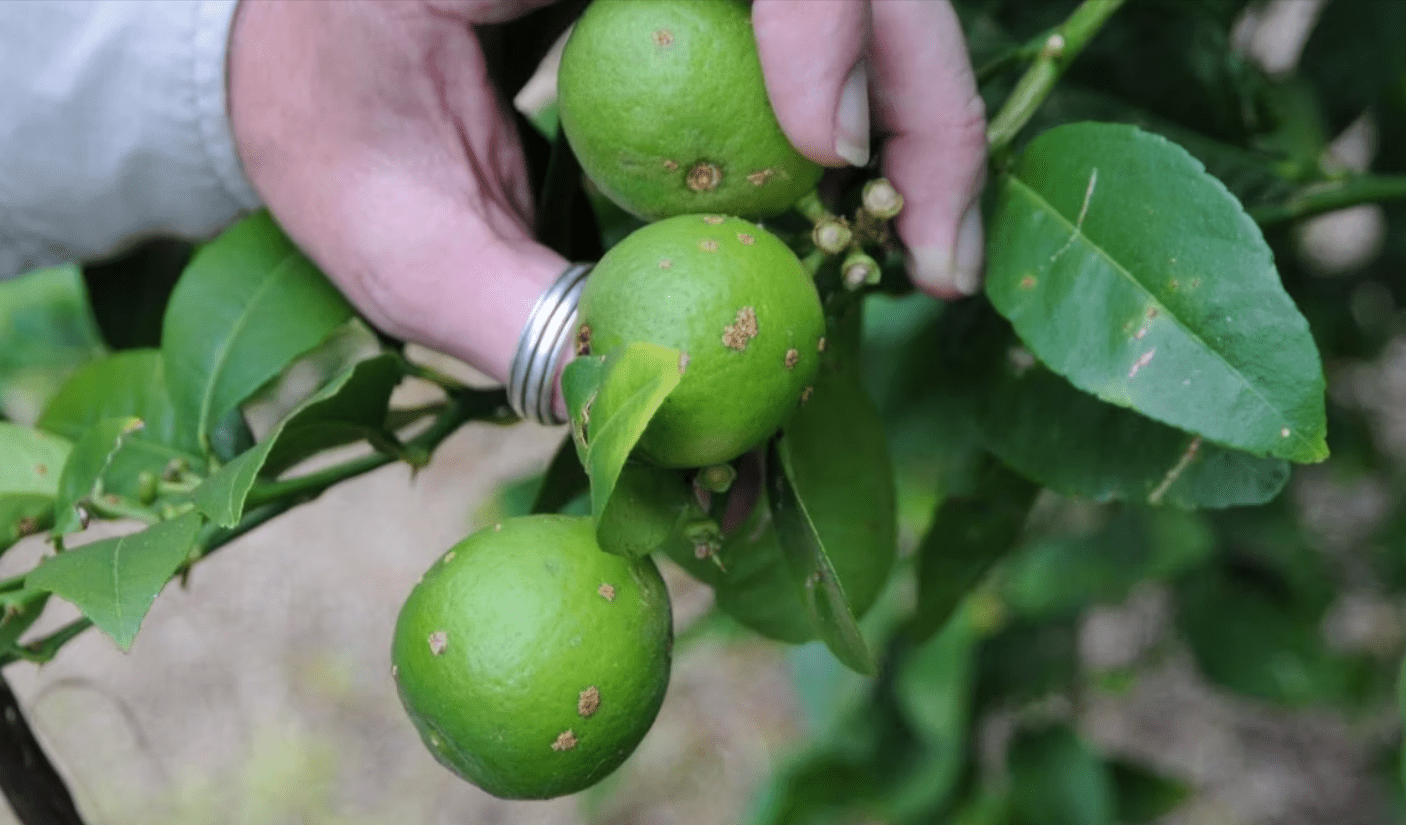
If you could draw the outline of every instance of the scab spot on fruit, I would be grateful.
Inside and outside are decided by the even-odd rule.
[[[575,339],[574,350],[577,355],[588,355],[590,352],[590,347],[592,330],[589,324],[582,324]]]
[[[677,162],[671,159],[665,159],[662,163],[663,169],[667,172],[672,172],[677,171],[679,165]]]
[[[804,405],[809,401],[813,394],[813,386],[807,386],[802,392],[800,399],[800,403]]]
[[[747,177],[748,182],[755,186],[760,187],[764,185],[776,174],[775,169],[767,168],[750,173]]]
[[[398,679],[399,673],[398,666],[393,664],[391,670],[391,674],[394,679]]]
[[[691,359],[687,352],[681,352],[679,357],[678,368],[680,374],[684,374]]]
[[[717,240],[713,239],[706,239],[699,241],[698,246],[699,249],[706,252],[714,252],[718,250],[719,244]]]
[[[445,564],[452,562],[456,555],[455,551],[451,550],[444,555],[442,562]]]
[[[448,640],[447,633],[442,630],[438,630],[431,633],[428,639],[429,648],[433,656],[437,657],[443,654],[447,648]]]
[[[653,39],[657,46],[664,47],[671,45],[674,39],[672,33],[667,29],[658,29],[653,34]]]
[[[613,602],[616,594],[615,588],[610,583],[602,583],[598,588],[597,593],[608,602]]]
[[[660,260],[659,264],[659,268],[665,270],[671,269],[672,265],[671,259],[664,258]]]
[[[703,217],[704,222],[710,225],[719,225],[723,223],[725,219],[722,215],[708,215]]]
[[[789,348],[785,354],[784,363],[787,370],[793,369],[799,361],[799,351],[795,348]]]
[[[572,750],[577,745],[577,739],[573,732],[569,729],[559,734],[551,746],[552,751],[560,752]]]
[[[1033,289],[1037,283],[1037,279],[1032,275],[1026,274],[1021,280],[1020,285],[1022,289],[1027,290]]]
[[[1290,436],[1291,432],[1290,428],[1285,427],[1280,430],[1281,437],[1286,438]]]
[[[34,466],[34,471],[36,475],[46,475],[48,471],[47,466],[42,464],[38,464]]]
[[[746,233],[738,233],[737,238],[739,242],[746,246],[750,246],[755,244],[755,238],[753,235]]]
[[[826,340],[823,336],[818,339],[817,348],[818,352],[824,353],[826,346]]]
[[[600,694],[597,686],[590,686],[579,693],[577,706],[578,714],[582,717],[590,717],[598,710],[600,703]]]
[[[756,337],[758,333],[758,326],[754,307],[746,306],[739,309],[733,323],[725,328],[722,338],[722,343],[729,348],[739,351],[744,350],[751,339]]]
[[[686,186],[691,190],[697,192],[704,192],[714,190],[721,184],[723,176],[722,169],[715,164],[705,161],[696,162],[688,171],[685,180]]]

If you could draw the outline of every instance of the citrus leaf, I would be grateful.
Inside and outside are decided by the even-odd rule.
[[[38,430],[0,420],[0,551],[7,549],[21,538],[39,532],[52,522],[53,506],[62,472],[72,448],[67,440]]]
[[[25,577],[26,589],[49,591],[71,602],[115,641],[121,650],[129,649],[145,616],[162,588],[188,557],[204,519],[199,513],[192,511],[172,520],[159,523],[133,534],[93,542],[47,558]]]
[[[1058,725],[1038,730],[1021,731],[1012,741],[1007,757],[1015,821],[1021,825],[1113,825],[1115,800],[1111,777],[1104,765],[1088,745],[1066,726]]]
[[[1139,763],[1123,759],[1111,759],[1104,762],[1115,787],[1117,820],[1120,825],[1135,825],[1156,820],[1173,812],[1190,796],[1192,789],[1187,783],[1166,777]]]
[[[949,496],[940,504],[918,549],[918,602],[911,630],[916,639],[923,640],[943,626],[970,591],[995,564],[1013,550],[1039,487],[988,457],[971,494]]]
[[[0,594],[0,651],[7,650],[16,643],[19,638],[41,615],[50,595],[47,591],[40,591],[22,587],[20,590]]]
[[[38,422],[38,426],[76,442],[101,421],[129,417],[139,418],[144,426],[126,438],[104,473],[103,484],[107,491],[129,496],[138,495],[141,473],[160,473],[175,460],[195,470],[203,469],[204,463],[192,432],[180,430],[167,389],[161,353],[153,348],[122,351],[90,363],[74,373],[50,402]]]
[[[967,609],[957,611],[941,631],[910,650],[898,666],[895,681],[895,700],[902,714],[927,745],[936,762],[925,772],[919,799],[909,803],[930,810],[956,789],[966,751],[975,676],[974,653],[979,637]]]
[[[142,420],[134,417],[103,419],[95,424],[75,443],[61,474],[55,506],[55,523],[51,531],[55,537],[83,529],[84,521],[80,508],[83,502],[99,497],[104,493],[102,480],[117,453],[121,450],[127,437],[142,429]]]
[[[349,304],[284,234],[264,210],[241,221],[197,253],[173,291],[164,319],[162,349],[171,396],[181,426],[194,433],[196,443],[206,446],[218,422],[301,354],[317,345],[354,314]]]
[[[602,358],[575,359],[563,372],[563,392],[571,412],[573,434],[590,482],[592,513],[598,527],[626,460],[661,404],[679,383],[685,366],[682,353],[678,350],[641,342],[614,348]]]
[[[249,495],[257,479],[284,467],[295,457],[301,457],[333,440],[344,444],[343,434],[349,429],[370,433],[381,431],[391,392],[403,375],[398,355],[387,353],[358,362],[341,373],[284,418],[265,439],[206,478],[192,494],[197,507],[221,527],[234,527],[242,518]]]
[[[22,277],[0,281],[0,386],[1,408],[17,420],[31,421],[74,368],[104,353],[104,348],[90,312],[82,278],[76,266],[67,265],[29,272]]]
[[[0,421],[0,485],[0,496],[19,495],[35,495],[52,497],[57,495],[60,476],[72,448],[68,440],[35,429],[4,421]]]
[[[1130,126],[1083,123],[1056,127],[1032,141],[1012,170],[1001,179],[989,246],[987,294],[1037,358],[1078,387],[1110,402],[1232,448],[1302,462],[1327,458],[1323,372],[1307,323],[1282,288],[1267,243],[1236,199],[1187,152],[1163,138]]]
[[[985,446],[1018,472],[1065,496],[1102,501],[1126,501],[1168,504],[1184,508],[1217,508],[1261,504],[1277,496],[1289,479],[1289,466],[1284,460],[1260,457],[1214,444],[1083,392],[1038,364],[1020,374],[997,378],[986,395],[983,413],[978,419]]]
[[[811,519],[794,486],[792,463],[784,436],[773,443],[768,460],[767,485],[768,499],[781,548],[792,577],[817,633],[839,660],[857,672],[868,675],[876,672],[875,664],[846,598],[840,581]]]

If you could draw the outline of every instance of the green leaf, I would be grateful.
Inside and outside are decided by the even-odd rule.
[[[193,432],[199,445],[208,445],[216,424],[297,357],[318,344],[354,314],[347,302],[307,258],[303,256],[264,210],[245,219],[198,252],[173,291],[164,319],[162,348],[172,400],[183,427]]]
[[[18,640],[41,615],[50,595],[47,591],[39,591],[27,588],[0,594],[0,651],[5,651],[12,647]]]
[[[1036,364],[1017,375],[997,376],[985,399],[985,414],[978,418],[987,448],[1020,473],[1065,496],[1102,501],[1137,501],[1188,508],[1217,508],[1265,503],[1277,496],[1289,479],[1289,465],[1281,459],[1263,458],[1216,445],[1080,391],[1044,367]]]
[[[0,420],[0,483],[0,496],[21,495],[34,495],[52,497],[57,495],[60,476],[72,448],[67,440],[35,429]]]
[[[188,557],[204,519],[193,510],[173,520],[159,523],[137,533],[93,542],[47,558],[26,576],[25,585],[28,589],[49,591],[71,602],[115,641],[124,652],[129,649],[145,616],[160,591]]]
[[[658,549],[679,532],[686,519],[703,516],[690,487],[680,471],[639,463],[629,463],[621,469],[612,494],[596,526],[596,533],[600,547],[608,552],[632,558],[640,558]]]
[[[17,420],[32,421],[69,374],[83,363],[102,354],[104,348],[90,313],[82,280],[76,267],[68,265],[33,271],[19,278],[0,280],[0,409]]]
[[[86,503],[105,494],[102,482],[116,454],[121,450],[127,437],[142,429],[142,420],[134,417],[102,419],[94,425],[76,442],[62,471],[55,508],[55,522],[52,532],[54,536],[60,536],[83,529],[85,520],[80,509]]]
[[[940,504],[918,549],[918,603],[911,629],[915,639],[923,640],[946,624],[959,604],[999,560],[1014,549],[1038,490],[1037,486],[989,458],[978,476],[976,488],[968,495],[950,496]]]
[[[260,476],[267,476],[324,445],[329,440],[349,430],[375,432],[384,420],[391,391],[402,376],[400,359],[395,354],[388,353],[359,362],[339,375],[297,407],[262,441],[205,479],[192,495],[197,507],[221,527],[234,527],[242,518],[251,489]]]
[[[768,497],[781,548],[795,584],[799,589],[813,626],[820,637],[841,662],[860,673],[871,674],[875,672],[875,664],[848,603],[838,576],[815,529],[814,523],[794,488],[792,463],[784,435],[771,449],[768,462]]]
[[[103,478],[105,490],[130,496],[137,495],[140,475],[145,472],[160,474],[172,461],[182,462],[196,470],[204,468],[192,431],[181,430],[167,390],[162,357],[156,349],[121,351],[86,365],[73,375],[51,401],[38,422],[39,427],[76,441],[101,421],[134,416],[143,422],[142,430],[128,437],[113,459]]]
[[[1036,138],[1000,182],[989,247],[987,294],[1037,358],[1081,389],[1217,443],[1249,452],[1306,462],[1327,457],[1323,370],[1306,322],[1282,288],[1263,236],[1232,195],[1183,149],[1158,136],[1127,126],[1085,123],[1058,127]]]
[[[1101,760],[1070,728],[1060,725],[1037,730],[1020,731],[1010,745],[1007,757],[1014,820],[1021,825],[1114,825],[1115,796],[1110,776]]]
[[[955,790],[966,753],[975,676],[974,651],[979,639],[967,610],[959,610],[942,630],[906,653],[898,666],[894,686],[897,705],[919,736],[927,743],[934,764],[925,772],[921,790],[921,805],[910,801],[909,806],[929,808],[941,803]]]
[[[1205,561],[1214,549],[1214,535],[1195,515],[1176,511],[1123,510],[1098,529],[1038,539],[1020,548],[1008,561],[1002,572],[1001,593],[1009,610],[1032,619],[1073,616],[1094,605],[1120,603],[1140,581],[1177,575]]]
[[[1105,764],[1115,789],[1116,821],[1121,825],[1138,825],[1158,819],[1176,810],[1190,795],[1192,789],[1187,783],[1168,778],[1138,763],[1121,759],[1109,759]]]
[[[7,549],[21,538],[37,533],[51,523],[54,503],[62,472],[72,448],[67,440],[30,428],[0,420],[0,551]]]
[[[559,511],[578,496],[589,490],[589,480],[574,447],[572,439],[568,435],[559,446],[547,468],[531,504],[530,513],[554,513]]]
[[[684,367],[680,351],[646,343],[635,343],[614,349],[602,358],[576,359],[563,370],[562,387],[571,414],[573,435],[590,482],[592,513],[599,525],[626,460],[659,407],[681,379]]]

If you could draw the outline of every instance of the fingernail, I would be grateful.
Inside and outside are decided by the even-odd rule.
[[[969,296],[979,292],[984,259],[983,226],[979,203],[974,203],[963,216],[959,224],[954,251],[929,247],[911,249],[907,256],[908,269],[911,277],[920,287],[944,297]]]
[[[835,119],[835,152],[853,166],[864,166],[869,161],[869,106],[867,90],[867,70],[865,62],[861,59],[853,68],[846,79],[841,91]]]
[[[984,262],[984,235],[980,203],[973,203],[964,215],[959,226],[956,243],[953,280],[957,289],[966,295],[972,295],[979,291]]]

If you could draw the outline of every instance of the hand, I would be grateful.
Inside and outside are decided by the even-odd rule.
[[[306,2],[302,0],[243,0],[232,29],[229,63],[229,102],[236,145],[250,181],[286,231],[373,323],[389,333],[459,358],[504,382],[518,338],[536,298],[567,265],[557,254],[533,241],[531,193],[520,144],[512,122],[499,108],[472,24],[501,22],[545,4],[545,0],[390,0],[386,2]]]
[[[769,94],[779,121],[792,143],[809,158],[826,166],[861,165],[868,161],[870,113],[883,135],[883,172],[905,198],[905,208],[896,220],[896,229],[909,251],[909,272],[918,288],[943,299],[976,293],[984,261],[982,221],[978,202],[985,172],[985,116],[958,20],[948,0],[754,0],[753,23]]]

